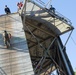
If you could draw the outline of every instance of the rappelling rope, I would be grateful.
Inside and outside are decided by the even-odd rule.
[[[4,27],[5,29],[3,30],[6,30],[6,15],[5,18],[5,23]]]

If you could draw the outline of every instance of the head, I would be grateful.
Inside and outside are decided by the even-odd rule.
[[[7,7],[7,5],[4,6]]]
[[[6,29],[5,31],[4,29],[4,33],[7,33]]]
[[[51,6],[52,8],[52,5]]]

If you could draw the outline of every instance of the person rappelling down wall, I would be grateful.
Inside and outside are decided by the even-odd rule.
[[[11,36],[10,32],[9,35],[5,29],[3,36],[4,38],[4,42],[6,46],[6,48],[9,48],[11,46],[10,42]]]

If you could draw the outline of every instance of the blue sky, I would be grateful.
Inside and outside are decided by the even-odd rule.
[[[76,28],[76,18],[75,20],[76,16],[75,13],[76,15],[76,0],[51,0],[51,4],[56,8],[56,12],[57,11],[71,20],[72,24],[74,27],[75,28]],[[76,66],[76,57],[75,59],[76,55],[76,43],[75,45],[76,41],[76,29],[74,29],[74,30],[71,36],[72,38],[70,38],[67,44],[66,48],[67,50],[66,51],[70,60],[74,70],[75,70]],[[21,1],[19,0],[0,0],[0,15],[5,14],[4,9],[5,5],[7,5],[11,10],[11,12],[16,12],[17,10],[17,2]],[[62,39],[62,40],[64,44],[69,35],[69,33],[68,33],[64,35],[63,34]],[[49,0],[41,0],[44,1],[45,3]],[[75,43],[73,42],[74,39]],[[73,40],[71,39],[73,38]]]

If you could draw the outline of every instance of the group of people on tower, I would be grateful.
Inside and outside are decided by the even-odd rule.
[[[10,14],[11,13],[10,8],[6,5],[5,4],[5,9],[4,9],[6,14]],[[19,2],[17,3],[18,11],[22,8],[23,4],[23,2]]]

